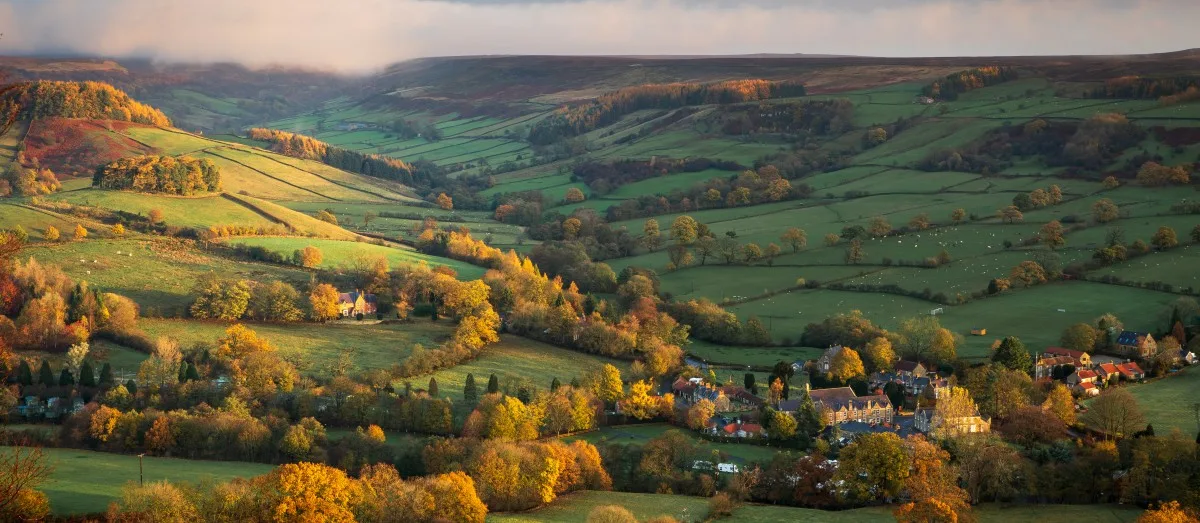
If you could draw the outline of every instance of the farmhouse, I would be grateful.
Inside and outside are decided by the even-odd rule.
[[[1066,372],[1066,369],[1071,369],[1078,367],[1076,359],[1069,356],[1058,356],[1056,357],[1045,357],[1039,358],[1035,364],[1035,380],[1054,379],[1056,375],[1061,376],[1061,372]]]
[[[1141,380],[1145,378],[1145,373],[1136,362],[1128,362],[1115,365],[1117,370],[1124,379],[1131,380]]]
[[[1079,367],[1090,367],[1093,363],[1090,355],[1083,351],[1072,350],[1060,347],[1050,347],[1045,350],[1043,357],[1051,358],[1062,357],[1068,357],[1073,359],[1072,365]]]
[[[358,290],[353,292],[339,294],[338,304],[340,313],[343,317],[353,317],[361,314],[365,316],[377,313],[377,299],[375,295]]]
[[[928,370],[924,365],[918,362],[906,361],[902,360],[896,363],[895,368],[896,373],[900,376],[903,381],[911,383],[915,379],[927,376]]]
[[[1115,363],[1102,363],[1095,368],[1101,382],[1107,383],[1119,377],[1120,373]]]
[[[886,395],[880,394],[872,396],[858,397],[850,387],[810,390],[810,395],[817,409],[821,414],[827,425],[843,423],[853,421],[868,423],[892,423],[894,411],[890,401]]]
[[[915,430],[928,434],[935,433],[945,436],[974,433],[985,433],[990,432],[991,420],[983,418],[977,411],[973,415],[947,419],[935,409],[922,408],[916,411],[914,415],[913,426]]]
[[[1081,384],[1089,383],[1095,385],[1099,378],[1098,372],[1086,369],[1078,369],[1076,372],[1067,377],[1066,381],[1069,386],[1079,388]]]
[[[1157,344],[1151,334],[1131,331],[1123,331],[1118,337],[1116,343],[1117,349],[1127,354],[1144,358],[1148,358],[1157,353]]]

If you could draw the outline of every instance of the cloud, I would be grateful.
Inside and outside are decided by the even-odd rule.
[[[353,0],[207,0],[201,3],[153,0],[0,0],[0,54],[71,53],[110,56],[136,56],[175,61],[234,61],[254,65],[277,64],[303,65],[362,72],[404,59],[426,56],[497,54],[728,54],[773,53],[845,54],[884,56],[933,56],[1059,54],[1117,54],[1171,51],[1195,46],[1192,26],[1200,17],[1200,3],[1184,0],[815,0]]]

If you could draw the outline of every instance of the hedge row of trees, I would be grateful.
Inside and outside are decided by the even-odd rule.
[[[1152,78],[1136,76],[1126,76],[1108,80],[1101,86],[1088,91],[1087,96],[1093,98],[1158,99],[1180,94],[1192,89],[1200,88],[1200,77],[1192,76],[1184,76]]]
[[[932,98],[953,101],[961,94],[969,91],[1018,79],[1019,75],[1016,69],[1010,67],[992,66],[967,70],[952,74],[933,82],[922,89],[922,94]]]
[[[221,172],[219,167],[209,159],[186,156],[177,157],[156,155],[147,155],[131,158],[124,158],[97,168],[93,180],[93,186],[106,189],[131,190],[140,192],[188,195],[210,192],[219,192],[221,188]]]
[[[586,160],[576,164],[572,169],[573,178],[587,184],[594,194],[603,195],[623,185],[655,177],[688,172],[699,172],[711,169],[726,171],[740,171],[746,169],[735,162],[716,160],[705,158],[677,159],[662,159],[657,158],[650,160],[636,160],[632,159],[620,160],[605,163],[592,160]]]
[[[289,156],[318,161],[337,168],[373,177],[395,180],[408,185],[418,186],[429,186],[432,182],[437,170],[435,166],[421,166],[407,163],[398,159],[376,154],[367,154],[331,145],[311,137],[279,130],[260,128],[252,128],[247,132],[248,138],[268,142],[270,150]]]
[[[0,114],[15,114],[20,117],[31,119],[53,117],[118,120],[160,126],[171,126],[171,121],[159,110],[134,100],[125,93],[108,84],[99,82],[36,81],[17,85],[0,95]]]
[[[708,84],[687,83],[651,84],[625,88],[605,94],[594,100],[560,108],[551,116],[538,122],[530,131],[529,141],[538,145],[546,145],[608,125],[634,111],[648,109],[672,109],[695,105],[739,103],[777,98],[803,96],[806,92],[802,84],[788,81],[778,82],[756,79],[752,80],[737,80]]]

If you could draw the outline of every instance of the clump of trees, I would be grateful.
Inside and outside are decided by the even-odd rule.
[[[1093,89],[1087,93],[1090,98],[1159,99],[1183,94],[1190,90],[1200,88],[1200,78],[1193,76],[1159,77],[1151,78],[1136,76],[1126,76],[1107,80],[1104,85]]]
[[[534,144],[545,145],[582,134],[615,122],[631,112],[647,109],[674,109],[688,106],[712,104],[728,104],[787,97],[797,97],[806,94],[803,84],[787,81],[780,82],[754,79],[756,80],[736,80],[707,84],[690,83],[650,84],[625,88],[605,94],[592,101],[562,107],[549,117],[540,121],[530,130],[529,139]]]
[[[98,168],[93,178],[93,186],[107,189],[130,190],[142,192],[188,195],[209,192],[217,192],[221,190],[221,172],[218,166],[205,157],[199,159],[188,156],[177,157],[154,155],[147,155],[138,157],[121,159]]]
[[[373,177],[396,180],[406,184],[428,186],[436,172],[436,168],[423,167],[378,154],[367,154],[331,145],[311,137],[279,130],[260,128],[252,128],[247,132],[248,138],[268,142],[270,150],[289,156],[318,161],[340,169]]]
[[[953,101],[961,94],[969,91],[1018,79],[1019,75],[1015,68],[1000,66],[987,67],[971,69],[952,74],[937,80],[922,88],[922,94],[932,98]]]
[[[17,85],[0,95],[0,114],[12,114],[31,119],[53,117],[116,120],[160,126],[171,126],[171,121],[159,110],[134,100],[122,91],[108,84],[99,82],[45,81],[36,81]]]
[[[724,134],[737,135],[776,133],[808,137],[839,135],[853,129],[854,104],[848,99],[809,101],[798,103],[762,103],[754,105],[724,106],[713,118]]]

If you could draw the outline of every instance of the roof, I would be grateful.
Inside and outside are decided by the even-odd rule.
[[[858,397],[850,387],[838,387],[840,388],[820,389],[810,391],[811,397],[815,404],[835,410],[843,408],[849,408],[857,410],[874,406],[892,408],[891,402],[885,394]]]
[[[1098,374],[1094,371],[1086,369],[1081,369],[1076,371],[1076,374],[1080,380],[1094,378],[1098,377]]]
[[[1080,383],[1079,388],[1083,390],[1089,390],[1097,388],[1097,385],[1091,382]]]
[[[1078,358],[1067,356],[1058,356],[1054,357],[1046,357],[1038,359],[1036,365],[1040,367],[1066,365],[1075,364],[1078,360]]]
[[[1116,365],[1112,363],[1101,363],[1098,367],[1099,371],[1102,375],[1106,376],[1118,373],[1119,371]]]
[[[369,293],[363,293],[356,291],[353,292],[339,293],[339,303],[356,303],[359,296],[363,297],[365,302],[373,304],[377,302],[377,298],[376,295]]]
[[[801,404],[801,400],[797,399],[790,399],[788,400],[784,400],[779,402],[778,406],[778,410],[785,412],[793,412],[798,411]]]
[[[1144,375],[1145,373],[1136,362],[1128,362],[1116,365],[1117,370],[1124,376],[1140,375]]]
[[[1141,340],[1150,335],[1146,333],[1132,331],[1124,331],[1118,336],[1117,343],[1119,345],[1135,345],[1139,344]]]
[[[895,370],[900,371],[911,372],[915,371],[918,366],[922,366],[924,368],[919,362],[901,360],[895,364]]]
[[[1045,350],[1044,354],[1047,354],[1055,356],[1067,356],[1073,358],[1080,359],[1088,354],[1083,351],[1073,350],[1060,347],[1050,347]]]
[[[825,350],[822,356],[822,359],[828,358],[831,359],[834,357],[844,349],[844,347],[840,345],[834,345]]]
[[[762,431],[762,426],[758,424],[752,423],[746,423],[741,425],[741,429],[746,432],[753,433],[758,433]]]

